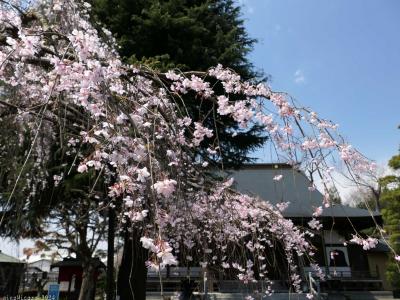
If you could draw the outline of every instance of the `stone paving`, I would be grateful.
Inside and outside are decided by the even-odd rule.
[[[391,292],[381,291],[376,292],[355,292],[335,293],[325,294],[321,295],[320,299],[315,300],[392,300],[394,299]],[[209,300],[245,300],[245,297],[249,294],[237,293],[209,293]],[[263,300],[308,300],[304,294],[275,293],[270,297],[264,297]],[[159,293],[147,293],[147,300],[163,300]],[[165,294],[164,299],[179,300],[176,294],[169,292]],[[199,300],[203,298],[199,294],[195,294],[193,300]],[[259,300],[259,297],[253,297],[257,300]]]

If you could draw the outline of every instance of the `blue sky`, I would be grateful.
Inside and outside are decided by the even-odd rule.
[[[322,116],[339,124],[341,133],[364,154],[382,164],[386,164],[387,160],[398,151],[400,140],[400,130],[396,128],[400,123],[400,41],[399,37],[400,27],[400,1],[394,0],[379,1],[375,0],[337,0],[333,1],[323,0],[241,0],[241,4],[246,26],[251,37],[259,39],[249,59],[273,78],[271,84],[274,90],[286,91],[293,96],[304,106],[311,107]]]

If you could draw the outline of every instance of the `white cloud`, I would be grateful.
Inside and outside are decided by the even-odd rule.
[[[297,69],[294,74],[294,82],[298,84],[300,84],[305,83],[306,79],[304,74],[302,70],[301,69]]]
[[[253,14],[255,10],[254,11],[254,7],[250,6],[249,6],[247,10],[247,11],[249,14]]]
[[[29,247],[33,247],[34,245],[34,240],[30,240],[26,239],[22,240],[19,242],[6,238],[0,238],[0,242],[1,248],[0,246],[0,251],[4,253],[12,256],[18,258],[22,256],[23,254],[23,248]]]

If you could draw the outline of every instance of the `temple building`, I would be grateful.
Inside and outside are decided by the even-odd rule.
[[[338,204],[323,209],[322,215],[318,218],[323,225],[323,229],[315,237],[313,243],[318,249],[315,258],[326,274],[327,280],[321,284],[323,289],[364,290],[389,290],[390,286],[385,277],[385,272],[389,249],[382,241],[373,249],[366,251],[360,246],[348,242],[353,234],[382,223],[382,218],[379,212],[372,212],[367,210]],[[305,174],[301,171],[293,169],[290,165],[282,164],[249,164],[239,170],[227,172],[227,177],[234,177],[234,187],[239,191],[248,195],[257,196],[274,204],[282,202],[290,202],[289,206],[282,214],[293,221],[296,225],[307,227],[307,223],[311,220],[315,208],[323,205],[323,194],[317,189],[309,189],[312,184]],[[306,264],[302,268],[305,277],[311,270]],[[277,175],[280,180],[273,180]]]

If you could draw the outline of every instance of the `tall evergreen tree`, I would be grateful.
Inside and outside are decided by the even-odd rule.
[[[248,36],[241,17],[240,8],[231,0],[92,0],[93,6],[93,19],[112,31],[120,46],[120,54],[127,61],[134,63],[144,63],[159,71],[165,71],[175,68],[185,71],[197,70],[204,71],[213,66],[220,64],[233,69],[245,80],[261,80],[262,73],[256,72],[247,56],[256,41]],[[246,131],[241,131],[233,137],[231,132],[238,129],[237,125],[229,117],[220,117],[215,123],[212,117],[213,104],[199,101],[193,102],[192,96],[185,99],[185,105],[194,120],[204,119],[209,128],[217,131],[224,167],[237,167],[244,163],[254,161],[249,156],[250,152],[263,145],[267,138],[262,135],[263,128],[255,126]],[[203,157],[207,152],[200,148],[199,152]]]
[[[400,176],[391,175],[383,178],[379,181],[382,187],[382,194],[381,199],[383,220],[384,219],[385,230],[389,237],[389,243],[393,250],[398,254],[400,253]],[[391,284],[393,289],[399,291],[400,289],[400,263],[393,258],[392,257],[388,265],[386,274],[388,279]],[[400,155],[394,155],[389,162],[389,166],[395,170],[400,170]]]
[[[248,61],[247,54],[251,51],[256,40],[249,37],[245,29],[243,21],[240,16],[240,7],[236,6],[232,0],[113,0],[93,0],[93,10],[94,18],[105,25],[115,36],[120,46],[120,54],[126,59],[131,61],[150,62],[152,66],[164,71],[177,67],[184,71],[193,70],[205,70],[220,63],[227,67],[231,67],[245,79],[251,79],[261,75],[254,71],[253,65]]]

